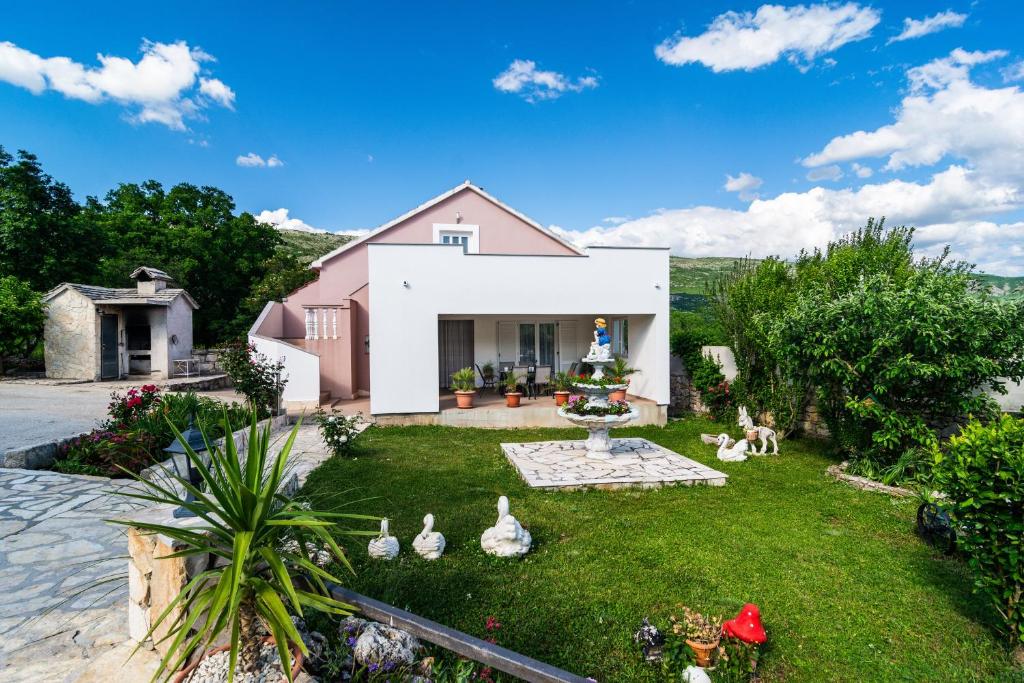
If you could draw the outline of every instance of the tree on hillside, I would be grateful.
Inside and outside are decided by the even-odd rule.
[[[26,282],[36,291],[45,291],[64,281],[89,282],[95,274],[98,257],[107,251],[103,234],[93,223],[82,219],[80,208],[68,187],[44,173],[36,156],[25,151],[19,151],[16,158],[0,147],[0,276],[15,276]]]
[[[103,202],[90,198],[85,213],[90,221],[100,226],[111,242],[118,245],[118,250],[105,256],[101,264],[101,281],[108,286],[126,286],[128,274],[138,265],[149,265],[166,270],[180,286],[188,290],[201,306],[194,318],[196,344],[208,344],[226,340],[237,333],[235,322],[239,305],[257,282],[263,278],[280,239],[274,227],[258,223],[248,212],[236,215],[233,199],[218,188],[181,183],[166,192],[160,183],[151,180],[141,184],[123,184],[108,193]]]
[[[40,294],[32,290],[28,283],[13,276],[2,276],[0,280],[0,353],[0,374],[3,369],[3,357],[8,356],[28,356],[41,338],[45,319],[45,314]]]

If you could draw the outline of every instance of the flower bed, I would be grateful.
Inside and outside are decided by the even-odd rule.
[[[561,409],[567,414],[584,416],[615,416],[628,414],[631,410],[629,404],[625,401],[610,401],[607,407],[593,405],[589,403],[587,398],[583,396],[571,396]]]
[[[208,438],[218,438],[223,436],[222,418],[225,412],[234,430],[246,425],[248,413],[244,407],[236,403],[228,404],[192,393],[162,395],[154,384],[130,389],[124,394],[112,393],[108,411],[108,419],[98,428],[69,442],[60,448],[52,468],[63,473],[117,477],[126,475],[122,468],[137,473],[166,457],[163,451],[175,439],[171,424],[180,431],[186,430],[193,415],[197,426],[205,427]]]

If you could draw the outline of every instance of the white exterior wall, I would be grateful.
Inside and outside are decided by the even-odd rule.
[[[162,340],[166,345],[166,367],[167,377],[172,377],[174,360],[192,359],[193,348],[192,308],[184,296],[178,296],[167,309],[166,322],[167,336]],[[171,336],[177,336],[177,343],[172,343]]]
[[[47,303],[47,316],[44,327],[44,351],[46,376],[51,378],[95,380],[99,376],[99,350],[98,345],[99,321],[93,301],[73,290],[67,289]]]
[[[257,351],[272,361],[282,361],[285,365],[282,375],[287,381],[282,397],[283,401],[292,406],[314,408],[319,405],[320,379],[319,356],[283,341],[250,334],[248,338],[250,343],[254,345]]]
[[[632,377],[631,393],[666,406],[669,402],[669,257],[666,249],[591,248],[585,256],[519,256],[464,253],[461,247],[432,245],[369,244],[371,371],[371,410],[373,414],[435,412],[439,410],[437,321],[439,317],[506,316],[510,319],[548,316],[571,319],[576,316],[628,317],[630,321],[630,362],[643,371]],[[478,339],[474,345],[484,353],[494,353],[482,349],[485,339]],[[494,349],[491,332],[480,329]]]

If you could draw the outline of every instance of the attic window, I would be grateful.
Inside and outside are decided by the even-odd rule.
[[[479,253],[479,225],[458,224],[433,224],[433,240],[434,244],[451,245],[461,245],[466,253]]]

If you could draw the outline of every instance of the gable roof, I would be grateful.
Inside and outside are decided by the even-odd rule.
[[[523,222],[559,243],[577,254],[583,255],[583,252],[573,245],[542,226],[532,219],[502,202],[479,187],[466,180],[466,181],[418,206],[410,211],[382,225],[360,238],[350,241],[345,244],[314,261],[310,267],[314,269],[320,269],[325,262],[373,238],[391,228],[436,205],[463,190],[469,190],[516,217]]]
[[[164,289],[152,294],[142,294],[135,288],[115,288],[87,285],[76,283],[62,283],[43,296],[43,301],[50,301],[64,291],[71,289],[97,303],[113,305],[149,305],[168,306],[179,296],[184,296],[187,302],[195,309],[200,308],[194,300],[184,289]]]

